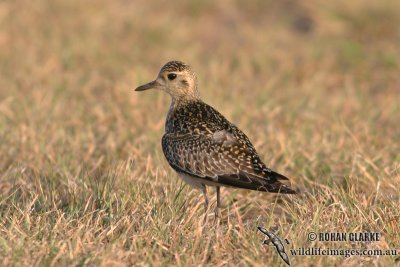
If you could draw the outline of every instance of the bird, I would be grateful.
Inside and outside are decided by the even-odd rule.
[[[298,192],[281,182],[289,179],[287,177],[272,170],[265,165],[250,140],[237,126],[226,119],[222,114],[202,100],[199,93],[197,76],[190,65],[178,60],[174,60],[166,63],[160,70],[156,79],[135,89],[135,91],[143,91],[151,89],[157,89],[168,93],[172,99],[166,118],[165,131],[161,142],[163,152],[168,163],[186,183],[203,192],[205,209],[208,210],[209,202],[207,191],[207,186],[212,186],[216,188],[216,215],[221,205],[220,192],[221,186],[284,194],[294,194]]]

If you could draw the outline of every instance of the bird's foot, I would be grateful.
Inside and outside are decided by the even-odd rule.
[[[214,213],[215,217],[214,215],[214,221],[218,226],[220,223],[220,219],[221,221],[222,214],[219,208],[217,208],[219,207],[215,208]]]

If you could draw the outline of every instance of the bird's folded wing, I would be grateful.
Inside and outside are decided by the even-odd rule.
[[[254,168],[253,161],[254,152],[247,149],[245,145],[236,140],[234,136],[225,131],[215,132],[212,136],[190,134],[177,136],[172,134],[166,134],[163,136],[162,143],[163,150],[168,162],[176,171],[215,182],[225,185],[255,190],[278,192],[284,193],[286,187],[289,193],[290,189],[278,181],[279,176],[274,176],[275,173],[267,169],[271,175],[266,175],[265,170],[258,170]]]

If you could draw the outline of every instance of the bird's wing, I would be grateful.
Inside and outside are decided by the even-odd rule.
[[[168,162],[176,171],[225,185],[254,190],[287,193],[295,193],[295,191],[278,181],[281,176],[267,168],[268,173],[265,173],[266,170],[258,170],[254,168],[253,159],[255,152],[249,150],[246,145],[238,141],[233,135],[226,131],[222,130],[214,133],[213,136],[188,134],[184,135],[164,134],[162,141],[163,150]]]

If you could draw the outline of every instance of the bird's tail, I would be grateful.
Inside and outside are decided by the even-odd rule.
[[[297,194],[297,191],[294,190],[287,185],[284,184],[278,181],[273,182],[271,183],[267,181],[261,188],[260,186],[260,191],[266,191],[275,193],[288,194]]]
[[[272,171],[270,171],[267,176],[263,186],[267,189],[266,191],[275,193],[290,194],[295,194],[298,193],[287,185],[279,181],[280,180],[288,180],[288,178],[276,172]]]
[[[263,179],[262,178],[248,175],[239,176],[222,176],[218,177],[218,182],[227,186],[231,186],[251,190],[269,192],[287,194],[296,194],[297,192],[278,180],[284,180],[280,177],[274,176],[274,172],[270,172],[268,176]]]

